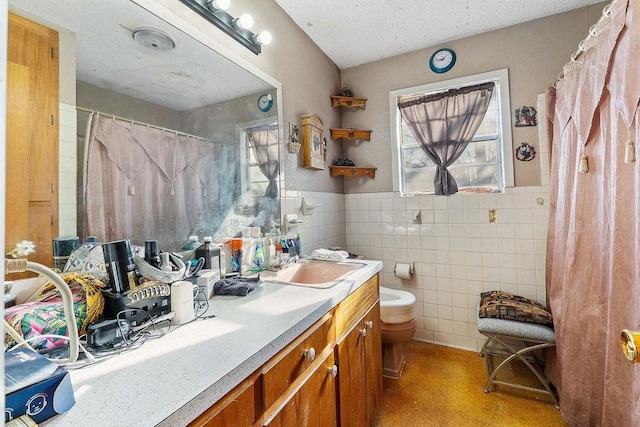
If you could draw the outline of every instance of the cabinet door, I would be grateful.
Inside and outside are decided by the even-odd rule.
[[[364,357],[365,363],[365,376],[366,380],[365,393],[367,408],[366,407],[367,420],[366,425],[372,425],[381,402],[383,390],[382,370],[382,348],[380,322],[380,306],[378,302],[367,314],[364,318],[364,323],[367,330],[367,335],[365,341]]]
[[[13,14],[9,14],[7,53],[7,121],[6,148],[6,203],[5,250],[11,250],[19,240],[32,240],[36,246],[36,252],[28,259],[48,266],[52,266],[52,238],[58,235],[58,135],[59,131],[58,68],[58,33]]]
[[[354,328],[337,346],[337,354],[339,373],[338,379],[340,426],[351,427],[365,426],[367,417],[366,382],[366,368],[364,360],[366,336],[367,332],[361,320]]]
[[[307,372],[303,377],[299,378],[293,392],[282,403],[275,414],[271,415],[263,424],[264,426],[277,427],[296,427],[300,426],[311,427],[326,427],[337,426],[336,397],[336,383],[334,375],[335,370],[333,349],[329,347],[322,354],[309,368]]]
[[[189,424],[189,427],[226,427],[230,426],[239,427],[245,427],[253,426],[261,409],[259,392],[260,388],[256,384],[258,375],[254,374],[240,384],[223,398]]]
[[[382,356],[380,324],[379,303],[376,303],[355,327],[337,346],[337,353],[339,373],[338,380],[340,425],[346,427],[369,426],[373,425],[382,395]]]

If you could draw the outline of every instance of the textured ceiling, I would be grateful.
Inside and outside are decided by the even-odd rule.
[[[342,69],[416,50],[500,28],[598,3],[602,0],[275,0],[304,32]]]
[[[266,83],[130,1],[116,0],[9,0],[10,10],[28,17],[41,17],[38,21],[50,26],[66,29],[76,33],[76,67],[77,79],[99,87],[145,100],[160,105],[182,111],[270,89]],[[169,51],[155,51],[133,41],[132,30],[140,27],[150,27],[160,29],[171,36],[176,42],[176,49]]]

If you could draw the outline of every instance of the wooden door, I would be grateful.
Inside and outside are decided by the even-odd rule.
[[[13,14],[9,14],[8,32],[7,87],[6,188],[5,252],[13,248],[19,240],[32,240],[36,246],[36,253],[29,256],[30,260],[52,267],[52,239],[58,235],[58,162],[59,108],[58,33],[52,30]]]

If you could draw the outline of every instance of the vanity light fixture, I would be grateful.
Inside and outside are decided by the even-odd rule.
[[[230,0],[179,0],[184,4],[247,48],[257,55],[261,53],[261,46],[271,43],[272,39],[271,34],[267,31],[263,31],[258,34],[254,34],[250,29],[253,24],[253,18],[247,14],[243,14],[237,19],[225,11],[230,5]]]

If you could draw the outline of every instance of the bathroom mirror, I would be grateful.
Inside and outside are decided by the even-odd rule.
[[[126,0],[51,0],[45,1],[9,0],[9,11],[60,31],[61,108],[77,109],[77,164],[60,163],[61,174],[70,170],[77,171],[76,213],[79,236],[96,235],[103,241],[130,238],[133,244],[143,244],[145,239],[157,239],[162,250],[177,250],[189,235],[211,235],[216,239],[238,235],[245,226],[260,226],[265,233],[280,216],[279,190],[278,97],[276,88],[133,2]],[[87,206],[83,201],[85,184],[90,178],[85,167],[90,150],[85,150],[88,116],[110,117],[121,122],[144,126],[170,134],[193,137],[199,146],[210,144],[217,147],[207,163],[199,166],[216,185],[215,192],[193,187],[184,192],[183,211],[204,210],[188,216],[198,221],[167,221],[155,227],[136,230],[130,235],[119,232],[103,235],[91,228],[83,229],[83,220]],[[158,209],[138,214],[149,218],[173,202],[178,193],[170,182],[166,194],[152,197]],[[75,76],[70,82],[64,66],[75,62]],[[65,85],[75,87],[75,99],[65,99]],[[145,188],[143,182],[134,192],[131,187],[125,197],[135,197]],[[273,101],[268,107],[257,103],[265,94]],[[140,159],[140,165],[154,161],[150,154],[148,159]],[[176,151],[182,156],[186,151],[181,145]],[[262,135],[270,134],[267,148]],[[192,159],[205,157],[191,154]],[[200,174],[200,183],[207,181]],[[210,203],[201,203],[204,196]]]

